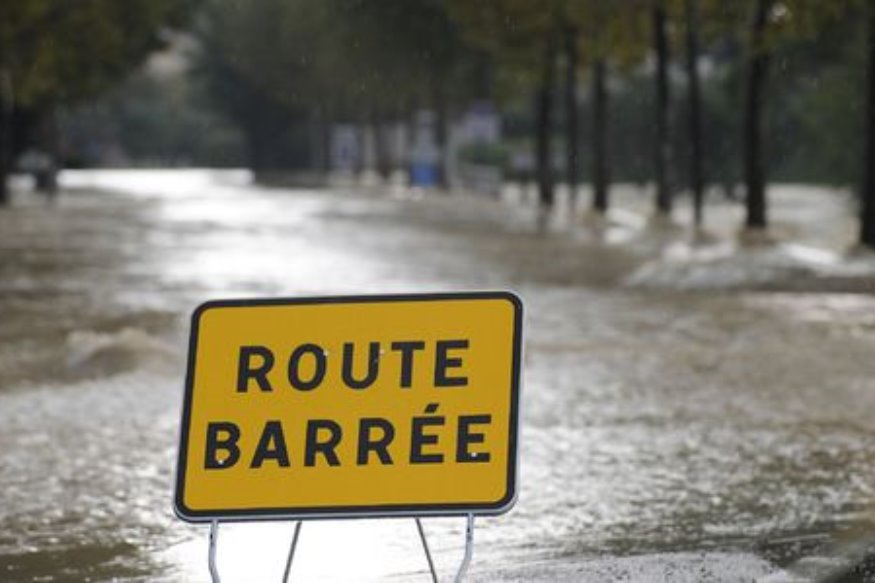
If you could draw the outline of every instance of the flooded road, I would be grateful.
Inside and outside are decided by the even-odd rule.
[[[193,171],[70,172],[62,178],[67,191],[54,206],[23,192],[0,220],[0,581],[206,580],[206,528],[182,524],[172,516],[171,500],[189,315],[196,305],[211,298],[379,293],[511,288],[524,298],[527,310],[519,504],[506,516],[478,520],[472,580],[509,580],[806,581],[840,565],[846,545],[875,536],[875,278],[855,276],[854,285],[800,283],[798,267],[756,251],[754,278],[738,277],[737,251],[716,243],[704,251],[679,251],[680,231],[655,234],[634,219],[605,226],[560,224],[538,234],[533,209],[516,201],[341,188],[328,191],[254,188],[245,173]],[[412,520],[307,522],[292,575],[300,581],[430,580]],[[219,564],[225,581],[279,581],[293,529],[284,524],[239,524],[221,529]],[[425,520],[439,571],[447,578],[462,559],[463,519]],[[713,271],[679,269],[678,254],[716,253]]]

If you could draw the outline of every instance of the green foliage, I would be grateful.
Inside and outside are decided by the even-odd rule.
[[[649,68],[642,66],[652,55],[651,10],[660,1],[669,13],[673,60],[681,59],[684,0],[548,0],[541,2],[519,0],[202,0],[196,30],[201,49],[189,88],[149,85],[140,76],[99,106],[110,110],[127,142],[136,144],[139,137],[177,152],[184,137],[165,127],[205,129],[205,118],[182,112],[192,106],[191,89],[199,86],[234,121],[259,159],[276,168],[304,162],[313,150],[313,127],[330,122],[399,119],[416,107],[464,103],[471,97],[492,94],[505,110],[517,110],[527,136],[533,134],[529,98],[541,79],[547,54],[557,55],[564,34],[574,30],[584,72],[595,59],[606,59],[611,70],[609,140],[617,179],[648,180],[653,146],[653,94]],[[706,170],[710,181],[730,183],[738,179],[743,85],[746,58],[758,49],[771,53],[766,148],[771,174],[780,179],[854,183],[861,168],[864,51],[860,29],[864,0],[772,0],[762,47],[751,47],[749,32],[755,0],[698,0],[703,55],[702,80]],[[56,0],[18,0],[6,3],[0,25],[0,73],[9,78],[17,105],[39,111],[83,100],[117,82],[150,51],[162,44],[164,28],[181,23],[196,0],[89,0],[75,3]],[[678,177],[684,172],[684,80],[672,74]],[[592,105],[585,94],[581,100],[582,169],[589,168]],[[462,157],[495,161],[507,154],[470,148]],[[134,147],[135,155],[148,156],[146,144]],[[231,144],[227,135],[214,142]]]
[[[68,166],[90,166],[102,163],[173,166],[239,166],[244,160],[242,138],[237,130],[204,105],[206,100],[201,84],[183,68],[164,70],[157,66],[147,66],[96,100],[71,108],[64,108],[60,120]],[[174,51],[168,58],[183,57]]]
[[[462,80],[473,81],[470,63],[477,60],[475,52],[463,43],[449,19],[442,3],[436,0],[385,0],[378,2],[358,0],[326,0],[322,2],[303,0],[263,0],[259,2],[240,2],[233,0],[209,0],[200,31],[207,51],[206,58],[220,61],[238,77],[276,102],[295,108],[329,107],[349,117],[371,110],[394,111],[407,104],[430,99],[435,84],[445,85],[450,95],[464,93]]]
[[[161,45],[161,32],[165,27],[180,24],[189,11],[193,0],[89,0],[83,3],[55,0],[16,0],[4,3],[3,16],[0,20],[0,68],[10,85],[16,105],[34,109],[46,109],[56,104],[73,102],[94,95],[116,81],[138,63],[151,51]]]
[[[488,91],[489,78],[484,52],[465,43],[440,0],[322,0],[264,0],[246,3],[235,0],[208,0],[197,32],[202,46],[198,69],[211,88],[217,105],[243,129],[255,165],[280,168],[318,165],[315,150],[324,149],[326,126],[332,122],[370,122],[405,117],[416,107],[429,106],[438,111]]]
[[[866,95],[865,70],[865,36],[859,23],[863,21],[859,10],[849,9],[842,19],[822,24],[810,41],[791,43],[778,50],[775,57],[777,64],[772,87],[774,105],[769,109],[773,130],[770,144],[773,152],[771,162],[777,179],[848,185],[856,185],[862,174],[862,156],[864,137],[864,110]]]
[[[462,147],[458,153],[459,159],[464,162],[477,165],[492,166],[504,168],[508,165],[511,153],[509,147],[505,144],[491,143],[473,143]]]

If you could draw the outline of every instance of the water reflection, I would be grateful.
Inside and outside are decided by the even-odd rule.
[[[431,581],[414,522],[409,520],[367,520],[307,522],[302,529],[291,571],[292,580],[325,581],[381,581],[393,575],[405,577],[412,576],[414,580]],[[281,581],[293,532],[291,523],[225,525],[220,527],[217,565],[222,576],[230,581]],[[183,579],[202,579],[205,572],[207,543],[205,538],[183,542],[164,553],[162,558],[179,566],[176,574]],[[461,549],[454,553],[442,548],[436,550],[437,570],[447,578],[451,577],[461,559]],[[426,529],[434,529],[434,524],[427,521]]]

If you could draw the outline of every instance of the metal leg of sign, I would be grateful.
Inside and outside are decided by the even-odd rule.
[[[208,562],[212,583],[220,583],[220,579],[216,564],[216,549],[218,534],[219,523],[215,519],[211,523],[209,538]]]
[[[415,518],[415,521],[427,560],[433,583],[438,583],[438,578],[435,569],[433,561],[421,521],[419,518]]]
[[[295,527],[287,559],[282,582],[286,583],[288,582],[291,569],[302,525],[302,521],[298,520],[295,524]]]
[[[461,583],[463,580],[471,560],[473,553],[474,516],[473,514],[468,514],[467,517],[465,553],[463,560],[454,579],[455,583]]]

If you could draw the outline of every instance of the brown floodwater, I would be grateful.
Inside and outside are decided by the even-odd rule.
[[[201,302],[213,298],[511,289],[523,297],[527,309],[519,504],[505,516],[479,519],[471,575],[472,580],[770,580],[806,580],[843,565],[854,545],[875,535],[875,279],[843,264],[826,246],[748,251],[722,239],[691,247],[680,230],[655,231],[636,217],[634,204],[608,224],[558,222],[539,231],[534,209],[513,192],[501,200],[344,187],[323,191],[253,186],[246,172],[188,171],[71,172],[62,177],[66,190],[55,204],[23,191],[0,215],[0,581],[206,581],[206,529],[175,520],[171,503],[189,313]],[[306,522],[292,573],[298,581],[429,580],[414,523],[410,519]],[[219,567],[225,581],[279,581],[293,528],[289,523],[223,525],[219,540]],[[464,520],[425,519],[439,571],[448,578],[462,559]],[[785,195],[788,214],[809,199],[811,217],[839,207],[809,193]],[[838,275],[822,285],[802,266],[832,263]],[[835,238],[818,223],[816,243]]]

